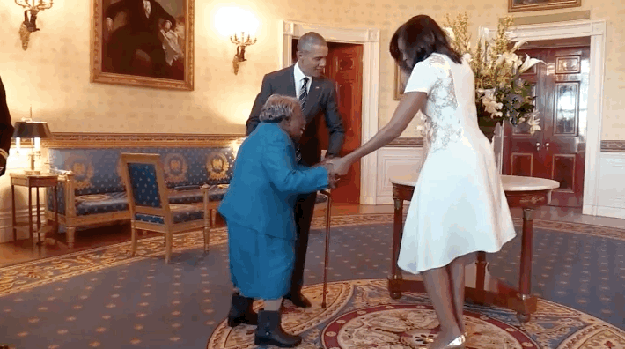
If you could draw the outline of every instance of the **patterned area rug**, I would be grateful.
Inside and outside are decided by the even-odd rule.
[[[283,326],[287,331],[301,335],[305,341],[297,348],[315,349],[320,348],[334,349],[345,348],[417,348],[424,343],[423,338],[435,336],[435,328],[438,324],[435,313],[426,295],[417,293],[405,293],[401,300],[393,301],[389,296],[384,279],[342,281],[329,284],[329,294],[327,308],[321,308],[321,285],[308,286],[303,292],[315,302],[313,308],[305,310],[287,307],[283,320]],[[467,325],[468,337],[467,347],[471,349],[503,349],[572,348],[625,348],[625,333],[593,317],[576,310],[548,301],[540,300],[532,322],[520,325],[514,313],[505,309],[467,305],[464,317]],[[216,329],[207,345],[208,349],[235,349],[253,348],[253,338],[254,326],[240,325],[233,329],[227,326],[224,320]]]
[[[0,345],[7,344],[15,348],[171,348],[178,347],[201,348],[207,345],[211,348],[247,348],[252,338],[251,329],[241,325],[232,331],[224,327],[223,321],[228,311],[231,288],[226,243],[226,232],[224,228],[213,230],[210,254],[203,254],[201,250],[202,238],[199,232],[176,235],[173,264],[163,264],[163,237],[141,239],[137,257],[129,257],[129,242],[0,268]],[[519,324],[514,313],[501,309],[467,305],[466,317],[472,333],[470,347],[477,348],[508,348],[625,348],[624,317],[622,291],[625,287],[625,231],[612,228],[537,220],[535,226],[533,292],[547,300],[539,302],[539,312],[527,326]],[[333,217],[332,224],[329,276],[331,293],[327,310],[317,307],[305,311],[289,308],[285,317],[287,329],[306,336],[303,348],[411,348],[424,336],[429,336],[436,325],[431,307],[424,294],[406,294],[398,301],[390,300],[383,280],[389,275],[392,238],[392,214]],[[324,240],[324,219],[315,220],[308,249],[305,293],[320,305]],[[516,285],[519,242],[517,237],[500,252],[489,257],[492,273]]]

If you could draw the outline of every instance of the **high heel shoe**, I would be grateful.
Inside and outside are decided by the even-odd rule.
[[[463,334],[458,337],[455,338],[448,343],[448,344],[443,347],[443,349],[465,349],[466,338],[468,338]],[[425,341],[428,342],[427,346],[423,347],[421,346],[417,348],[419,349],[431,349],[431,345],[432,341],[431,340],[429,341]]]
[[[444,347],[444,349],[464,349],[465,347],[466,340],[466,336],[467,335],[463,334],[458,337],[454,338],[451,342]]]

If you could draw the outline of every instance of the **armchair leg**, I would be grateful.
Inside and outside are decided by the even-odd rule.
[[[135,256],[136,255],[137,241],[137,230],[135,224],[135,220],[131,220],[131,256]]]
[[[203,229],[204,247],[204,252],[208,252],[209,248],[210,236],[210,227],[204,226]]]
[[[203,233],[204,243],[204,252],[208,252],[209,248],[210,240],[210,232],[212,225],[212,210],[209,210],[207,214],[205,212],[204,219]]]
[[[169,264],[171,257],[173,241],[173,235],[171,232],[167,232],[166,234],[165,232],[165,250],[166,248],[165,255],[165,264]]]
[[[66,238],[68,246],[70,249],[74,248],[75,242],[76,227],[73,227],[67,226],[67,236]]]

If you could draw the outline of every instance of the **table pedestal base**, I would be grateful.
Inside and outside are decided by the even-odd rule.
[[[523,294],[513,287],[498,279],[490,275],[484,253],[479,252],[477,263],[467,265],[465,269],[465,299],[477,305],[493,305],[513,310],[517,312],[517,317],[520,322],[528,322],[537,308],[537,298],[530,295]],[[392,299],[398,300],[404,292],[411,292],[426,293],[425,287],[422,280],[407,280],[400,277],[390,277],[388,280],[388,288]]]
[[[518,288],[514,288],[488,274],[485,252],[477,252],[477,262],[467,266],[465,271],[466,285],[465,294],[466,298],[478,304],[490,304],[511,309],[517,311],[518,317],[521,322],[527,322],[536,310],[537,299],[530,295],[531,286],[533,239],[533,211],[548,202],[549,189],[530,190],[523,189],[505,190],[506,198],[510,207],[518,207],[523,209],[523,221],[519,270],[519,283]],[[422,281],[415,281],[403,280],[397,264],[400,251],[403,232],[403,201],[411,199],[414,193],[414,185],[393,183],[394,214],[393,223],[393,253],[391,273],[388,284],[390,294],[393,299],[401,298],[401,291],[425,292]]]

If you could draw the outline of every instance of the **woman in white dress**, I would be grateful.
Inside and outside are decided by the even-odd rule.
[[[440,325],[440,332],[429,348],[463,348],[466,340],[466,332],[462,314],[464,299],[465,265],[474,261],[474,251],[496,252],[516,235],[500,177],[496,167],[495,156],[488,140],[478,127],[474,96],[474,75],[466,59],[452,49],[444,32],[433,19],[424,15],[415,16],[396,30],[390,45],[391,55],[404,71],[410,74],[404,94],[389,123],[364,145],[341,159],[333,160],[338,174],[346,174],[351,164],[399,137],[417,113],[422,112],[425,128],[425,159],[417,180],[405,224],[398,264],[401,269],[413,273],[421,273],[426,289],[435,309]]]

